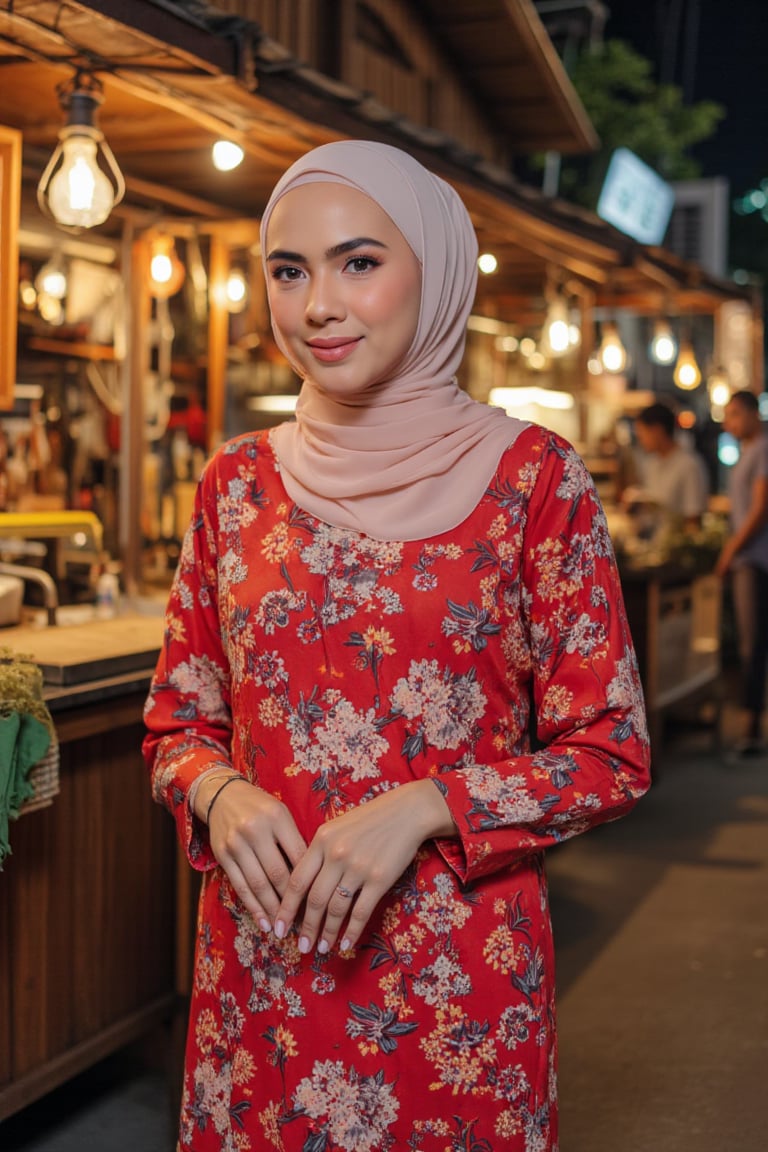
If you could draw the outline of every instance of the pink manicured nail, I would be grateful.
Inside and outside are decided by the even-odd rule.
[[[345,938],[342,942],[340,946],[340,951],[344,952],[350,950],[352,946],[349,939]]]
[[[263,932],[268,933],[272,931],[272,927],[269,921],[265,918],[261,918],[259,921],[259,925]]]
[[[302,935],[299,940],[298,944],[298,948],[301,954],[305,954],[309,952],[311,946],[310,941],[308,937]]]
[[[283,939],[286,933],[286,928],[285,924],[282,920],[278,920],[275,924],[274,928],[274,932],[275,936],[279,939]]]
[[[321,954],[326,954],[329,950],[329,944],[325,939],[321,939],[318,944],[317,951]]]

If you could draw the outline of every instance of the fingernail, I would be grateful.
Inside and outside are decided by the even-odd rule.
[[[302,935],[299,940],[298,944],[298,948],[300,953],[305,954],[309,952],[311,946],[310,941],[307,937]]]
[[[271,932],[272,927],[269,921],[265,918],[261,918],[259,921],[259,925],[263,932],[267,933]]]
[[[274,927],[274,932],[275,936],[279,939],[283,939],[286,933],[286,928],[285,923],[281,920],[277,920]]]
[[[348,938],[344,938],[340,946],[340,951],[344,952],[350,950],[352,946]]]
[[[317,947],[317,951],[321,954],[326,954],[329,950],[329,944],[325,939],[321,939]]]

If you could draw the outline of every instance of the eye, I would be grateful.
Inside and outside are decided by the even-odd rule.
[[[345,265],[345,270],[348,270],[355,274],[363,274],[380,265],[380,261],[372,257],[368,256],[357,255],[350,258]]]
[[[279,265],[272,268],[271,273],[272,279],[285,282],[292,282],[298,280],[303,274],[303,270],[297,266],[291,265]]]

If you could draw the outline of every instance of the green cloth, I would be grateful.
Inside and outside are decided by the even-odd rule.
[[[0,872],[5,859],[11,852],[9,840],[9,821],[18,817],[23,803],[34,794],[34,787],[28,778],[32,769],[48,751],[54,734],[53,722],[43,697],[43,674],[31,657],[21,655],[6,648],[0,648]]]
[[[6,716],[0,715],[0,871],[6,857],[11,854],[9,839],[9,820],[17,818],[24,801],[33,795],[35,789],[29,779],[30,770],[48,751],[52,737],[47,727],[39,720],[28,714],[12,713]]]

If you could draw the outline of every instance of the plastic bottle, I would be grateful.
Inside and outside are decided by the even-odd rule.
[[[100,619],[109,619],[117,615],[119,594],[119,583],[117,574],[105,568],[98,577],[96,589],[96,616]]]

